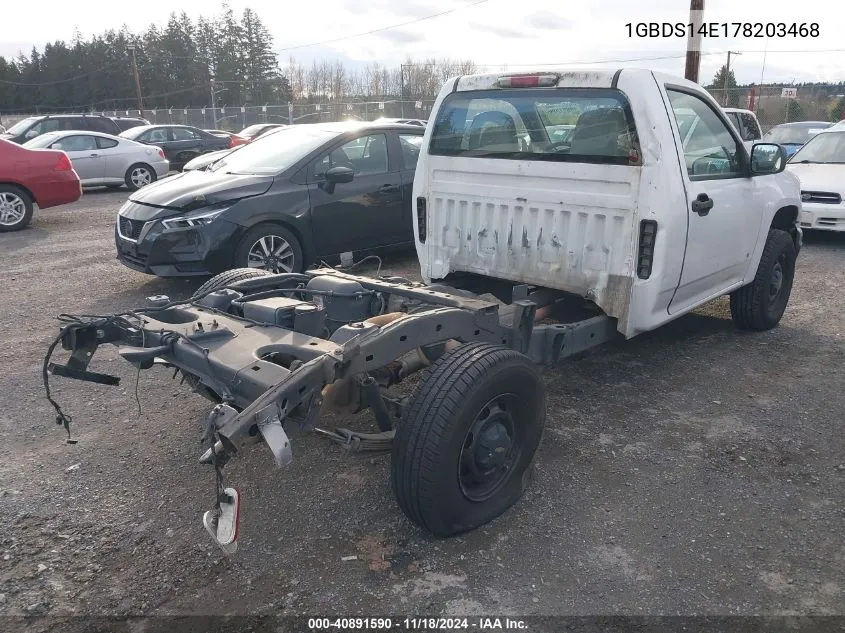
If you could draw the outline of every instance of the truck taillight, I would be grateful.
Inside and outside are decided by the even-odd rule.
[[[559,75],[555,74],[530,74],[528,75],[502,76],[497,80],[497,86],[501,88],[524,88],[551,87],[556,85],[559,80]]]
[[[655,242],[657,230],[657,222],[653,220],[641,220],[640,225],[639,246],[637,264],[637,276],[641,279],[648,279],[651,275],[653,263]]]
[[[71,171],[73,168],[72,164],[70,160],[66,154],[62,153],[59,158],[54,168],[55,171]]]
[[[426,198],[421,196],[417,198],[417,218],[418,238],[421,243],[425,243],[427,230],[427,219]]]

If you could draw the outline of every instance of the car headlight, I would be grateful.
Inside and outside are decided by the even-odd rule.
[[[227,209],[223,208],[212,211],[209,211],[193,214],[168,218],[161,221],[165,229],[175,229],[202,226],[210,223]]]

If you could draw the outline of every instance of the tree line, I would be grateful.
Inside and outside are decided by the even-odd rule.
[[[201,107],[210,105],[213,91],[217,105],[267,105],[398,99],[433,99],[447,77],[476,71],[474,62],[430,59],[420,62],[408,59],[396,69],[373,63],[360,70],[347,68],[340,61],[317,61],[304,66],[291,57],[281,66],[271,34],[257,12],[248,8],[238,17],[225,2],[215,16],[192,19],[184,12],[171,14],[165,25],[151,24],[138,34],[125,25],[86,39],[76,30],[70,42],[57,41],[13,58],[0,57],[0,113],[136,109],[138,105],[133,67],[133,51],[145,109],[176,107]]]

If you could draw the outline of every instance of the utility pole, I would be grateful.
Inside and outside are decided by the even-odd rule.
[[[687,40],[687,47],[685,73],[685,79],[698,83],[700,62],[701,35],[699,31],[703,21],[704,0],[690,0],[690,18],[689,23],[692,24],[692,30]]]
[[[730,63],[732,54],[737,55],[741,55],[741,53],[731,51],[727,51],[727,61],[725,74],[724,81],[724,91],[723,106],[727,107],[729,103],[729,97],[728,93],[730,70]]]
[[[403,118],[405,117],[404,104],[404,91],[405,93],[404,84],[404,72],[405,64],[400,64],[400,97],[401,117]]]
[[[127,50],[131,52],[133,71],[136,88],[136,92],[139,112],[143,113],[143,108],[144,110],[142,95],[140,80],[136,57],[136,45],[134,44],[127,45]]]
[[[213,75],[210,79],[210,83],[211,105],[212,110],[213,124],[212,129],[217,129],[216,106],[215,81]]]

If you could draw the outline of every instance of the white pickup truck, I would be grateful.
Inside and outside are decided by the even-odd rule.
[[[449,80],[438,97],[415,172],[413,225],[424,284],[397,277],[363,277],[328,268],[279,275],[256,269],[234,269],[211,279],[186,301],[153,296],[147,306],[112,316],[63,316],[64,326],[45,359],[44,385],[59,422],[70,432],[70,419],[50,394],[48,374],[113,385],[119,378],[87,370],[95,350],[103,343],[120,344],[119,354],[140,369],[164,365],[216,404],[205,423],[208,448],[199,461],[215,467],[214,507],[204,515],[204,526],[225,552],[236,551],[240,493],[224,481],[223,466],[252,441],[264,442],[279,468],[293,460],[290,428],[310,429],[353,450],[392,450],[390,479],[395,497],[408,519],[436,535],[448,536],[481,526],[509,508],[523,492],[545,422],[545,387],[536,368],[603,343],[653,329],[715,298],[729,293],[732,317],[740,328],[763,331],[778,324],[789,300],[802,233],[796,224],[801,205],[797,178],[785,171],[782,147],[758,143],[749,153],[717,104],[697,84],[643,70],[551,72],[465,76]],[[378,433],[315,427],[322,411],[372,412]],[[72,353],[66,366],[49,360],[59,343]],[[355,174],[348,170],[333,184],[340,197]],[[404,377],[425,368],[422,379],[403,394]],[[679,132],[679,112],[694,119],[692,133]]]
[[[627,337],[656,327],[712,299],[730,293],[732,314],[740,327],[770,329],[780,320],[788,300],[802,232],[796,223],[801,205],[799,180],[784,170],[785,159],[779,146],[758,144],[750,154],[718,105],[703,88],[686,80],[639,69],[543,72],[514,75],[488,74],[453,78],[443,88],[435,104],[416,171],[414,189],[418,252],[425,281],[444,280],[458,273],[470,273],[563,290],[590,299],[618,322],[618,330]],[[567,141],[557,143],[546,130],[563,122],[576,124]]]

